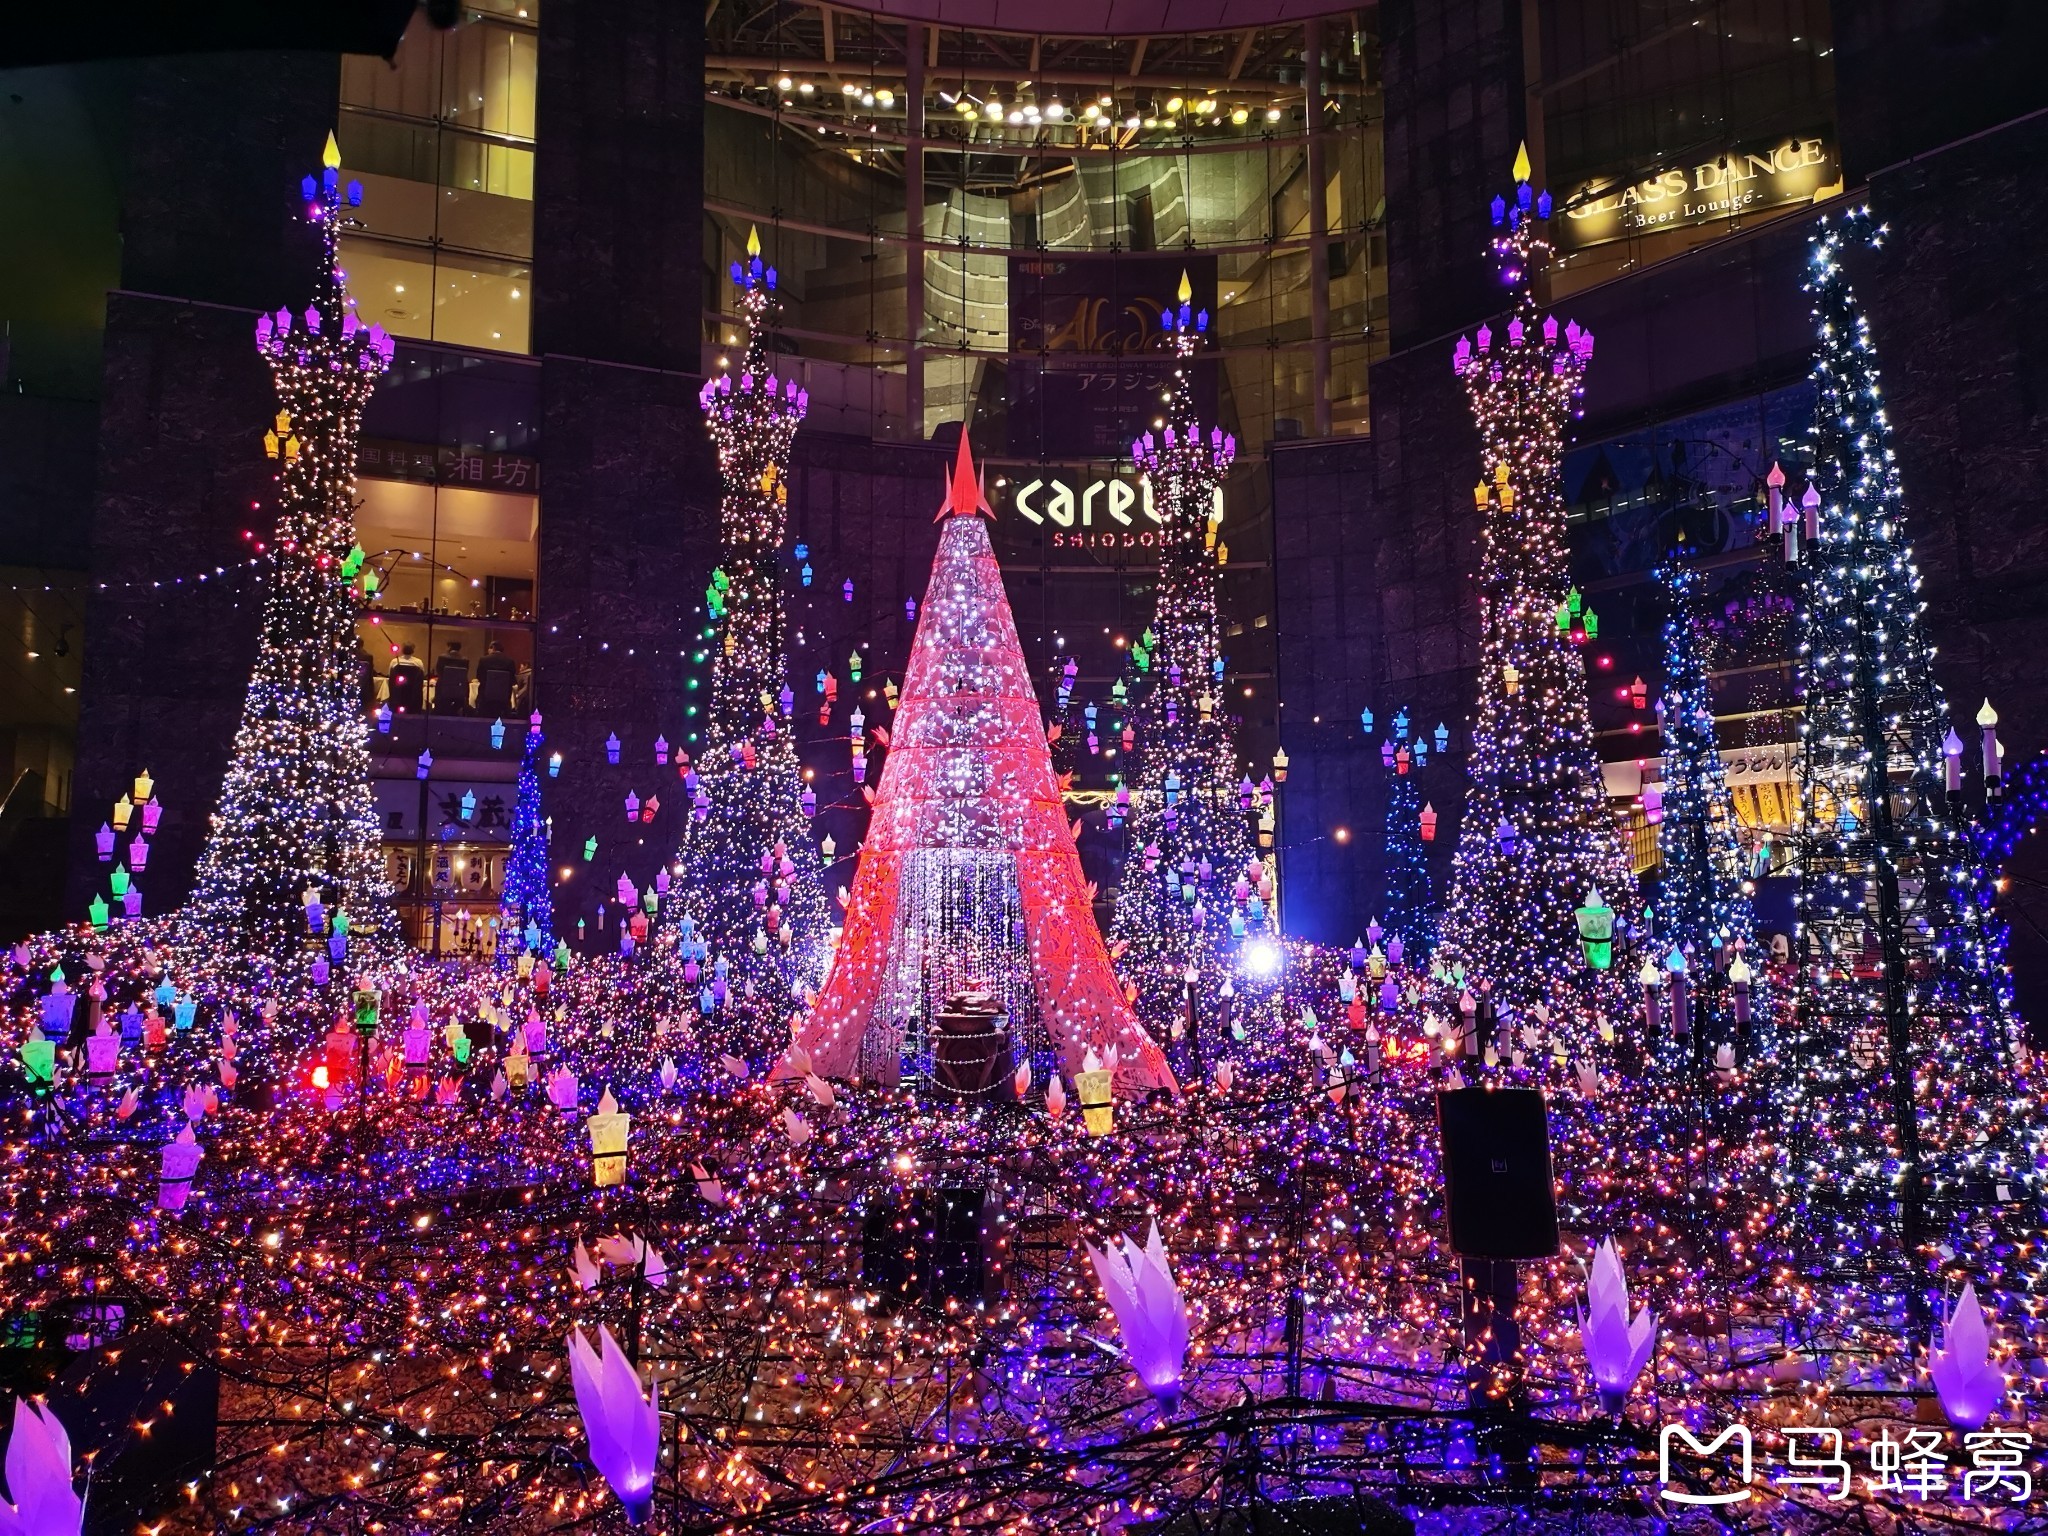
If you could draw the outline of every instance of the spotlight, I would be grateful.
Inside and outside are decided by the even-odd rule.
[[[1244,973],[1259,979],[1269,979],[1280,971],[1283,956],[1280,947],[1270,939],[1261,938],[1249,942],[1244,948],[1242,957]]]

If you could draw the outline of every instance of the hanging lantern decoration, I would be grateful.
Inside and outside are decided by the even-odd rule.
[[[1422,841],[1427,843],[1435,841],[1438,819],[1432,803],[1426,803],[1419,815],[1419,833]]]
[[[111,862],[116,840],[116,834],[110,825],[103,823],[101,828],[95,833],[95,841],[98,858],[101,863]]]
[[[1633,709],[1640,711],[1646,709],[1648,700],[1646,683],[1638,675],[1627,688],[1628,698]]]
[[[550,778],[558,778],[563,764],[563,758],[561,752],[557,751],[551,754],[548,763],[548,773]]]
[[[1289,765],[1289,760],[1283,746],[1276,749],[1272,762],[1272,782],[1280,784],[1285,782]]]
[[[621,752],[621,742],[614,731],[608,734],[604,745],[608,764],[615,766],[619,764]]]
[[[593,1157],[593,1185],[598,1188],[614,1187],[624,1182],[627,1164],[631,1117],[619,1108],[609,1088],[602,1094],[598,1108],[586,1121]]]
[[[155,835],[163,813],[163,804],[160,798],[153,798],[142,807],[141,818],[142,834],[151,836]]]
[[[843,602],[852,603],[854,595],[854,581],[849,577],[843,582],[842,589]]]
[[[1606,970],[1612,965],[1612,943],[1615,915],[1611,907],[1607,906],[1596,886],[1589,891],[1585,904],[1575,910],[1574,914],[1583,951],[1588,966],[1596,970]]]
[[[1510,697],[1518,695],[1520,691],[1522,674],[1512,661],[1503,664],[1501,673],[1504,692]]]
[[[132,818],[134,806],[129,796],[125,792],[114,804],[112,813],[113,825],[118,831],[126,831]]]
[[[1084,1057],[1083,1069],[1074,1078],[1077,1096],[1082,1110],[1084,1125],[1090,1137],[1108,1136],[1113,1127],[1114,1108],[1113,1091],[1113,1070],[1105,1067],[1091,1048]]]
[[[144,768],[133,780],[133,796],[136,803],[140,804],[149,801],[153,795],[154,781],[148,770]]]
[[[493,720],[490,729],[491,746],[493,750],[503,749],[506,727],[501,717]]]
[[[429,778],[433,764],[433,758],[430,749],[423,749],[416,759],[416,779],[423,781]]]

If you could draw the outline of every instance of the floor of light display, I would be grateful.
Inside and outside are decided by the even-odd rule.
[[[359,1074],[321,1045],[347,994],[240,1020],[223,1074],[223,1011],[169,948],[147,953],[130,937],[17,949],[2,973],[12,1057],[61,966],[81,988],[99,978],[109,1020],[169,982],[201,993],[188,1026],[167,998],[163,1042],[59,1061],[52,1091],[8,1079],[0,1235],[1,1386],[77,1408],[72,1439],[97,1445],[87,1527],[158,1530],[610,1529],[624,1512],[593,1459],[565,1358],[571,1329],[607,1329],[659,1395],[660,1451],[646,1522],[658,1532],[1084,1529],[1501,1529],[1522,1521],[1705,1518],[1771,1527],[2025,1522],[2031,1516],[2039,1234],[1957,1219],[1948,1280],[1985,1279],[2007,1391],[1983,1434],[1949,1426],[1893,1272],[1815,1280],[1780,1231],[1791,1200],[1764,1065],[1659,1089],[1584,1083],[1549,1104],[1565,1251],[1520,1269],[1518,1362],[1486,1368],[1492,1334],[1467,1328],[1445,1229],[1433,1096],[1442,1052],[1400,1017],[1385,1023],[1385,1069],[1369,1074],[1333,1000],[1342,959],[1299,951],[1243,1041],[1177,1042],[1184,1094],[1115,1108],[1109,1134],[1092,1135],[1076,1102],[1050,1114],[1042,1074],[1023,1102],[963,1108],[911,1087],[895,1095],[732,1072],[713,1024],[655,1032],[665,1005],[616,960],[579,966],[540,1000],[510,972],[452,966],[419,980],[434,1028],[427,1065],[403,1062],[404,996]],[[1147,1325],[1111,1309],[1087,1249],[1157,1222],[1189,1329],[1177,1392]],[[1599,1241],[1614,1238],[1627,1276],[1622,1325],[1647,1306],[1656,1343],[1617,1395],[1580,1319]],[[500,1015],[515,1029],[539,1000],[551,1038],[523,1081],[484,1023],[464,1064],[442,1026]],[[623,1183],[596,1189],[592,1118],[607,1090],[631,1118]],[[165,1151],[189,1126],[199,1157]]]

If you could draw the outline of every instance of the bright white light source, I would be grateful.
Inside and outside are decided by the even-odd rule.
[[[1278,973],[1282,963],[1282,951],[1276,943],[1269,939],[1260,938],[1247,943],[1243,951],[1243,968],[1247,975],[1262,979],[1270,978]]]

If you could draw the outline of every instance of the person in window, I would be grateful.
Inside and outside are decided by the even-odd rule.
[[[479,715],[500,717],[512,710],[518,675],[518,664],[506,654],[501,640],[492,639],[477,666],[476,710]]]
[[[388,700],[395,713],[417,713],[421,710],[425,688],[426,669],[423,661],[416,656],[413,644],[408,642],[402,645],[401,654],[392,661],[387,681]]]
[[[367,713],[374,712],[379,702],[379,680],[374,659],[367,645],[359,640],[358,671],[359,700],[361,708]]]
[[[435,677],[434,708],[436,713],[465,715],[469,712],[470,674],[469,662],[462,654],[462,641],[449,640],[446,653],[437,662]]]

